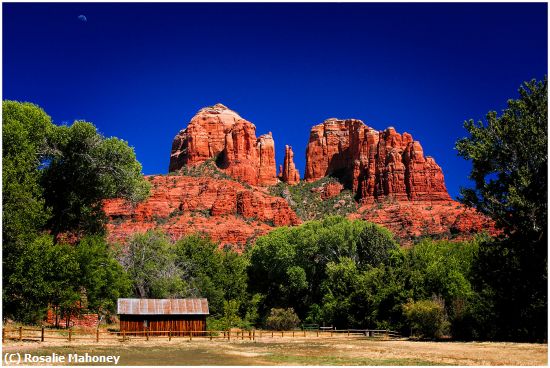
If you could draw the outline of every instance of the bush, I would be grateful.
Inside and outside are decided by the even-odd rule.
[[[431,300],[410,301],[403,306],[404,312],[410,324],[413,333],[418,333],[420,337],[429,338],[440,338],[447,334],[449,329],[450,324],[447,317],[442,299],[438,298],[435,298]]]
[[[300,322],[300,320],[295,312],[293,308],[284,309],[280,308],[272,308],[269,316],[267,319],[266,324],[269,329],[278,330],[290,330],[296,328]]]

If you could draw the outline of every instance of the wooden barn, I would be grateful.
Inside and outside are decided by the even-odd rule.
[[[192,331],[206,331],[206,318],[209,313],[208,300],[203,298],[197,299],[143,299],[119,298],[117,308],[120,321],[120,331],[132,332],[149,330],[151,335],[167,335],[170,330],[173,336],[180,336],[187,335]],[[154,331],[167,331],[157,333]]]

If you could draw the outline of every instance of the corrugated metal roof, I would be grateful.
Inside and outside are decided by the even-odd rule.
[[[117,314],[148,315],[164,315],[168,314],[177,315],[209,315],[208,301],[204,298],[170,299],[148,299],[126,298],[118,299]]]

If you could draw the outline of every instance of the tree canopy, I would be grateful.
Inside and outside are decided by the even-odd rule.
[[[547,123],[547,77],[542,81],[531,80],[520,87],[518,99],[508,101],[507,108],[499,115],[493,111],[488,113],[485,122],[467,121],[464,126],[470,135],[459,140],[456,145],[460,155],[473,162],[470,177],[474,180],[475,188],[463,189],[462,201],[476,208],[494,219],[505,235],[499,239],[482,243],[473,265],[472,282],[481,302],[470,313],[479,317],[481,338],[513,340],[547,340],[547,182],[548,148]]]
[[[13,101],[2,101],[3,165],[2,169],[3,201],[3,288],[4,315],[27,321],[36,321],[48,305],[61,309],[72,308],[84,293],[93,311],[112,310],[116,299],[127,287],[125,276],[103,238],[87,238],[85,236],[104,233],[103,199],[121,197],[134,201],[142,199],[148,194],[149,186],[141,174],[141,165],[137,162],[133,149],[125,142],[116,138],[104,138],[91,123],[77,122],[69,126],[53,125],[51,118],[39,107],[33,104]],[[65,233],[72,236],[72,245],[64,244],[64,237],[56,236]]]
[[[523,237],[532,236],[539,238],[547,229],[547,150],[548,144],[547,78],[542,81],[531,80],[519,88],[520,99],[508,100],[507,108],[499,115],[494,111],[487,113],[486,122],[470,120],[463,125],[470,135],[457,141],[456,145],[459,155],[473,162],[470,177],[475,182],[475,188],[462,189],[462,200],[493,218],[502,229],[509,233],[521,232]]]

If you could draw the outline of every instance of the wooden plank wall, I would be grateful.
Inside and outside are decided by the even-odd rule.
[[[120,331],[145,331],[144,319],[148,321],[149,331],[172,331],[172,335],[179,336],[189,335],[189,331],[206,331],[206,316],[171,315],[120,315]],[[168,332],[164,333],[153,333],[150,335],[158,335],[167,336]]]

